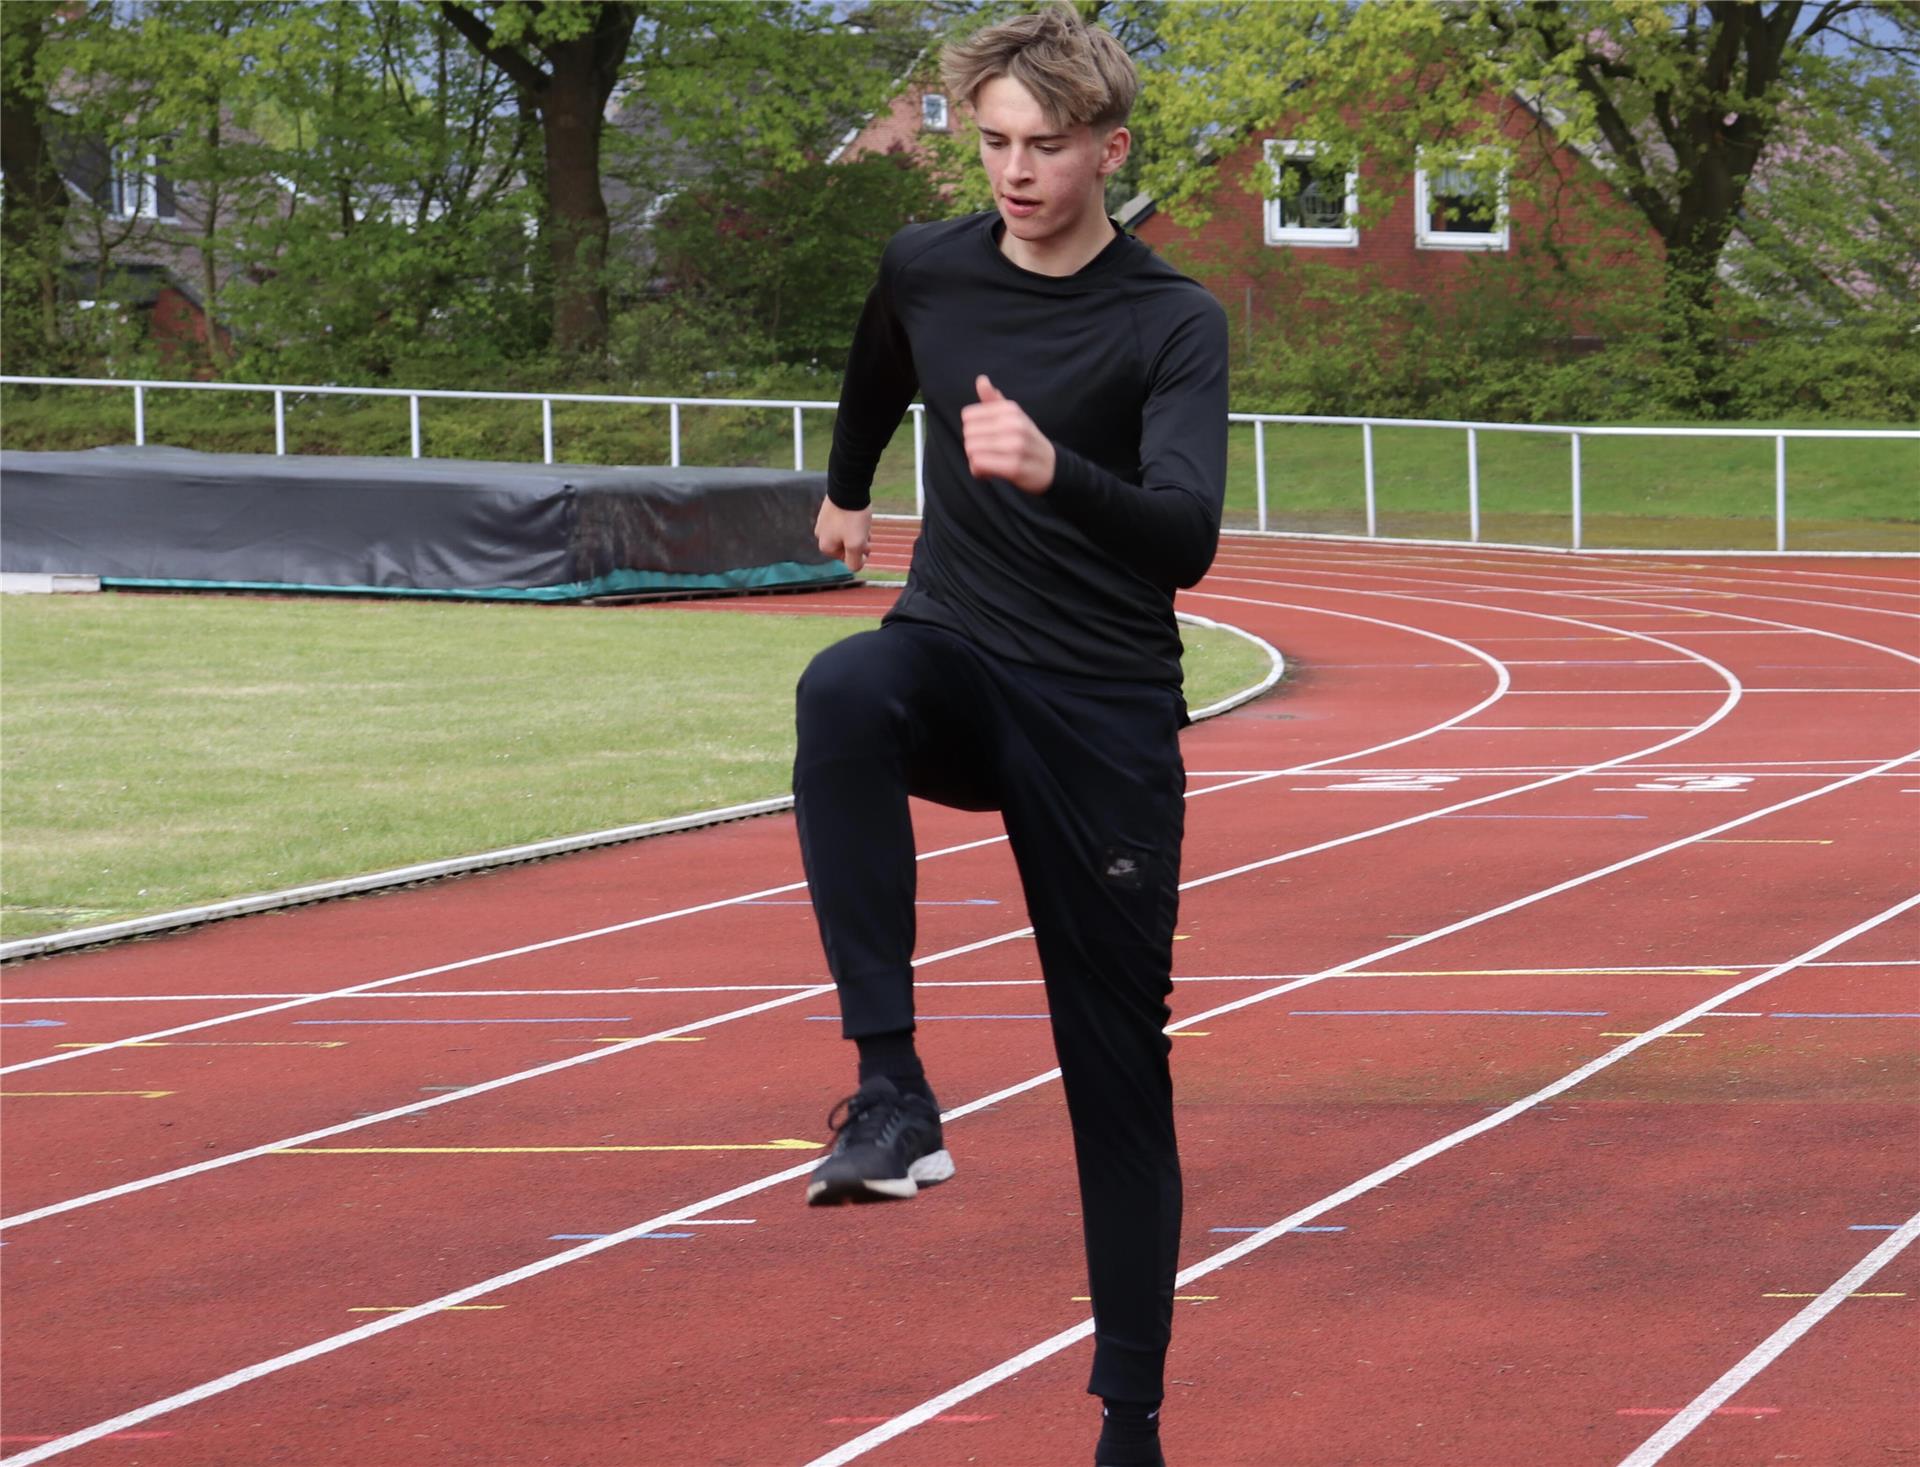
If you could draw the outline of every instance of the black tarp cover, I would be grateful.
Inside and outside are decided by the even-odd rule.
[[[818,552],[811,527],[825,491],[825,474],[756,469],[579,466],[396,458],[211,454],[178,449],[116,447],[77,452],[0,452],[0,570],[96,574],[108,586],[332,591],[547,600],[657,591],[777,588],[846,580],[848,568]]]

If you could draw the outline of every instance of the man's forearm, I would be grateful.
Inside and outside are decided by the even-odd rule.
[[[905,335],[892,311],[886,282],[882,280],[869,295],[856,330],[841,391],[828,467],[828,497],[841,509],[858,510],[870,505],[872,479],[881,456],[911,402],[919,384]]]
[[[1046,496],[1091,540],[1144,578],[1161,585],[1192,586],[1204,575],[1217,551],[1219,516],[1198,494],[1178,485],[1134,485],[1057,443],[1054,477]]]

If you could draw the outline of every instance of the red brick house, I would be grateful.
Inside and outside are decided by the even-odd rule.
[[[89,309],[124,309],[145,317],[148,334],[164,362],[204,360],[210,325],[196,282],[204,278],[204,260],[192,231],[200,211],[192,189],[178,189],[156,156],[116,156],[98,139],[64,132],[56,138],[60,170],[69,190],[70,206],[63,269],[67,291]],[[230,353],[233,343],[225,326],[217,326],[220,344]]]
[[[1547,118],[1518,98],[1487,98],[1505,141],[1497,152],[1474,154],[1471,169],[1442,151],[1423,156],[1412,177],[1390,174],[1367,156],[1346,168],[1330,163],[1312,143],[1289,138],[1285,129],[1251,138],[1223,159],[1204,196],[1212,212],[1196,230],[1180,226],[1143,194],[1121,211],[1120,222],[1214,291],[1238,325],[1314,307],[1334,271],[1338,282],[1444,304],[1467,286],[1549,282],[1573,259],[1588,255],[1604,281],[1630,299],[1658,292],[1659,244],[1633,207],[1618,197],[1594,162],[1556,137]],[[1599,306],[1590,270],[1554,305],[1558,335],[1576,339],[1592,335]],[[1299,192],[1282,199],[1263,199],[1248,190],[1249,175],[1263,159],[1292,175]]]
[[[1598,327],[1592,272],[1569,278],[1557,302],[1550,282],[1566,261],[1591,252],[1602,279],[1625,300],[1658,298],[1659,241],[1633,208],[1618,197],[1594,162],[1556,137],[1550,119],[1518,97],[1487,97],[1506,142],[1501,154],[1469,170],[1440,153],[1409,176],[1388,176],[1377,161],[1362,157],[1350,172],[1324,163],[1312,144],[1290,138],[1284,129],[1250,138],[1222,160],[1205,194],[1211,215],[1197,230],[1180,226],[1143,194],[1118,211],[1119,222],[1212,289],[1238,326],[1321,308],[1331,270],[1359,289],[1402,292],[1428,302],[1447,303],[1470,282],[1499,289],[1501,280],[1531,279],[1529,302],[1555,313],[1546,333],[1573,344],[1592,339]],[[887,108],[847,135],[829,162],[878,153],[926,157],[929,142],[960,126],[954,106],[932,79],[922,79],[897,94]],[[1297,177],[1298,193],[1265,201],[1248,190],[1249,174],[1264,158]]]
[[[909,154],[919,160],[925,157],[928,137],[949,135],[955,126],[954,109],[935,81],[920,81],[895,96],[888,107],[848,134],[826,160],[830,163],[846,162],[872,154]]]

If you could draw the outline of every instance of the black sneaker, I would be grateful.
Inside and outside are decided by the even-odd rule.
[[[938,1113],[934,1105],[917,1095],[904,1095],[884,1076],[864,1082],[857,1093],[840,1102],[828,1120],[837,1137],[831,1153],[813,1172],[807,1188],[807,1203],[820,1206],[909,1199],[921,1188],[950,1179],[956,1168],[944,1147]]]

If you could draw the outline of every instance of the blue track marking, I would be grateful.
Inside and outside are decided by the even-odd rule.
[[[1571,814],[1474,814],[1441,816],[1435,818],[1444,819],[1525,820],[1646,820],[1647,815],[1622,813],[1618,814],[1589,815]]]
[[[915,902],[915,906],[934,907],[963,906],[997,906],[1001,904],[997,899],[976,898],[950,901],[920,900]],[[802,899],[758,899],[754,900],[732,903],[737,905],[812,906],[811,900]]]
[[[1920,1018],[1920,1013],[1830,1012],[1783,1012],[1770,1014],[1775,1018],[1821,1018],[1832,1019],[1855,1018],[1884,1019]]]
[[[1566,1016],[1599,1017],[1607,1016],[1607,1011],[1535,1011],[1513,1010],[1326,1010],[1322,1011],[1291,1011],[1292,1016]]]
[[[470,1018],[297,1020],[294,1024],[307,1026],[434,1025],[487,1024],[610,1024],[634,1022],[631,1016],[587,1016],[559,1018]]]
[[[1033,1014],[990,1014],[936,1015],[915,1014],[913,1019],[917,1023],[972,1020],[1037,1020],[1050,1018],[1047,1013]],[[839,1022],[841,1015],[804,1016],[807,1022]]]
[[[1858,1231],[1898,1231],[1899,1224],[1869,1224],[1867,1225],[1849,1225],[1849,1230]]]
[[[53,1019],[33,1019],[25,1021],[16,1021],[0,1022],[0,1028],[39,1028],[64,1027],[66,1022]]]
[[[1345,1226],[1298,1226],[1286,1230],[1290,1233],[1337,1233],[1346,1231]],[[1215,1227],[1210,1229],[1211,1233],[1232,1234],[1251,1234],[1265,1231],[1264,1227]]]

